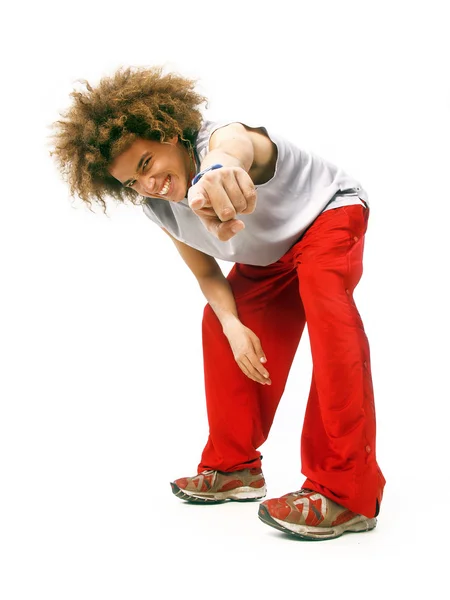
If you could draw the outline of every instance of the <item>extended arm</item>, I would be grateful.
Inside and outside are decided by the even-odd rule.
[[[201,170],[215,164],[222,164],[222,168],[207,172],[198,182],[190,188],[188,193],[189,205],[210,232],[221,240],[226,242],[244,227],[244,223],[236,218],[237,214],[250,214],[255,210],[256,202],[255,184],[251,177],[253,168],[256,162],[260,170],[271,164],[273,150],[271,141],[256,130],[250,129],[239,123],[234,123],[216,130],[210,138],[209,149],[201,164]]]

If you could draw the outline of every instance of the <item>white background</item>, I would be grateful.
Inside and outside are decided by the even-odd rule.
[[[43,2],[3,8],[1,122],[1,243],[0,590],[1,600],[200,598],[313,596],[317,598],[442,597],[449,593],[444,567],[448,566],[449,488],[448,288],[450,89],[448,77],[449,35],[443,2],[386,1],[168,2]],[[120,66],[160,65],[199,80],[198,89],[210,98],[210,115],[257,120],[347,170],[369,192],[371,215],[366,240],[365,273],[354,295],[370,341],[378,419],[378,460],[388,481],[377,530],[317,544],[299,542],[265,526],[257,518],[257,505],[232,503],[206,507],[185,505],[171,494],[170,480],[194,474],[208,433],[204,400],[200,329],[204,298],[169,239],[135,207],[110,204],[107,218],[99,208],[93,213],[70,195],[49,156],[50,125],[67,106],[77,78],[94,83]],[[304,334],[270,438],[262,449],[269,498],[293,491],[301,485],[299,441],[311,370],[308,337]]]

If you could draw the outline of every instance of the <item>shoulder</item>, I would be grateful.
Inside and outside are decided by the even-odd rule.
[[[195,143],[197,152],[200,155],[208,151],[211,138],[217,131],[239,123],[228,119],[226,120],[204,120],[202,123],[197,135]]]

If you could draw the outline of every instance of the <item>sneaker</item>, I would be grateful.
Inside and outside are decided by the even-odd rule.
[[[223,502],[227,500],[244,501],[258,500],[266,496],[266,492],[265,480],[260,468],[251,468],[227,473],[214,470],[207,470],[193,477],[183,478],[178,479],[171,483],[172,491],[177,497],[190,502],[199,503],[214,503]]]
[[[319,493],[304,488],[299,491],[285,495],[280,498],[267,500],[260,505],[258,516],[265,524],[302,539],[309,540],[320,540],[336,538],[347,532],[363,532],[375,528],[377,522],[376,518],[370,518],[352,512]]]

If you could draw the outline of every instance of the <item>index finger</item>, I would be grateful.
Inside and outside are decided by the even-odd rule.
[[[205,180],[204,186],[211,206],[220,220],[224,222],[234,219],[236,216],[236,210],[223,185],[222,182],[216,183],[212,183]]]
[[[254,369],[260,373],[263,376],[266,381],[271,382],[269,373],[261,363],[258,357],[255,353],[248,353],[247,356],[252,365]]]
[[[208,201],[208,198],[205,192],[200,189],[193,192],[191,192],[192,187],[188,192],[188,201],[189,207],[193,210],[199,210],[203,208]]]
[[[271,385],[271,379],[267,378],[256,368],[254,363],[253,358],[248,355],[245,355],[242,360],[243,364],[244,364],[251,375],[253,379],[262,384],[267,385]]]

